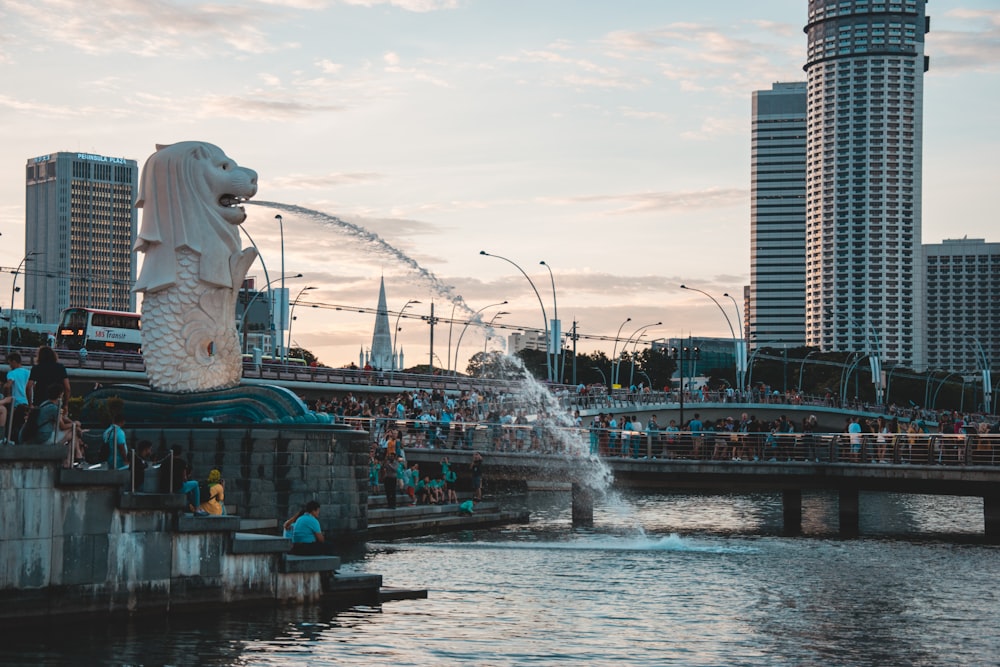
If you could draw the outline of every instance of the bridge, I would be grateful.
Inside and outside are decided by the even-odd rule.
[[[771,448],[762,434],[743,434],[733,441],[729,435],[681,433],[675,443],[654,442],[644,437],[638,457],[609,453],[593,455],[587,452],[484,451],[486,476],[491,481],[518,484],[536,481],[572,483],[575,520],[592,521],[593,490],[587,487],[589,474],[601,463],[613,473],[613,487],[657,492],[702,491],[721,493],[777,492],[782,494],[784,530],[789,535],[801,534],[803,493],[817,491],[837,492],[839,503],[839,529],[842,536],[851,537],[859,535],[860,491],[982,497],[984,504],[984,531],[990,541],[1000,541],[1000,435],[896,435],[880,443],[875,433],[856,437],[840,433],[786,435]],[[420,447],[406,450],[407,462],[419,462],[423,470],[431,470],[446,455],[459,471],[472,460],[470,449],[432,449]],[[579,436],[585,444],[590,433],[580,432]],[[750,453],[748,458],[732,455],[736,453]]]

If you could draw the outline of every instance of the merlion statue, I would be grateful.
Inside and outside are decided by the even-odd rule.
[[[143,209],[142,221],[134,249],[146,255],[134,290],[144,294],[141,308],[143,352],[148,380],[153,389],[175,393],[204,391],[237,386],[241,380],[242,356],[235,321],[235,303],[248,269],[257,257],[256,249],[242,249],[239,226],[247,217],[240,204],[257,193],[257,173],[239,166],[218,147],[204,142],[188,141],[160,147],[145,161],[136,206]]]

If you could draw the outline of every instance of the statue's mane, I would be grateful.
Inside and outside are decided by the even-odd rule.
[[[154,292],[175,284],[177,279],[176,251],[185,247],[201,255],[200,278],[208,284],[233,288],[233,276],[230,265],[231,258],[241,249],[238,226],[223,220],[218,207],[219,193],[213,192],[205,173],[213,166],[214,160],[225,155],[217,146],[203,142],[189,141],[163,146],[157,144],[157,150],[145,163],[141,176],[136,207],[143,209],[141,226],[133,250],[145,252],[143,265],[134,290]]]

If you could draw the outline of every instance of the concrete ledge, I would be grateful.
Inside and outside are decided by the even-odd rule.
[[[125,487],[129,482],[129,470],[121,470],[87,469],[66,468],[59,470],[57,485],[62,486],[114,486]]]
[[[240,517],[232,516],[218,516],[214,515],[202,516],[192,516],[185,513],[178,517],[177,531],[183,533],[226,532],[235,532],[239,529],[240,521]]]
[[[232,535],[231,554],[251,554],[286,553],[291,547],[291,541],[282,537],[237,532]]]
[[[121,494],[119,501],[119,508],[130,510],[161,510],[168,511],[181,510],[187,508],[187,501],[184,494],[161,494],[131,493],[127,492]]]
[[[64,447],[52,445],[15,445],[11,446],[0,446],[0,462],[7,461],[57,461],[66,459],[67,455],[67,451]]]
[[[241,517],[240,526],[240,531],[275,531],[279,525],[278,519],[254,519]]]
[[[334,572],[340,567],[341,561],[339,557],[331,556],[307,556],[288,554],[283,554],[280,565],[280,571],[286,573]],[[379,582],[376,586],[376,588],[381,585],[381,578],[379,575]]]
[[[374,589],[377,591],[382,587],[382,575],[374,574],[360,574],[338,574],[333,577],[328,586],[328,591],[334,591],[341,592],[353,590],[363,590]]]

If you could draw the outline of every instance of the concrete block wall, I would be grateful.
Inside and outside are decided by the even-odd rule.
[[[255,427],[207,424],[174,429],[150,428],[125,428],[129,445],[146,438],[165,454],[172,445],[181,445],[183,457],[192,464],[196,479],[205,480],[211,469],[219,469],[225,481],[225,504],[235,507],[235,513],[244,518],[276,520],[280,524],[312,498],[321,503],[320,521],[325,533],[334,539],[346,538],[367,528],[367,491],[369,445],[367,433],[324,425],[267,426]]]
[[[123,496],[129,480],[128,472],[62,469],[65,449],[51,446],[0,447],[0,622],[67,613],[153,610],[248,601],[314,601],[322,596],[322,577],[316,573],[283,573],[278,566],[281,553],[233,553],[232,542],[237,518],[186,518],[181,511],[185,501],[179,496]],[[309,499],[318,499],[322,506],[320,521],[331,538],[367,527],[367,438],[365,433],[314,428],[301,429],[237,429],[127,430],[130,443],[142,438],[179,444],[202,478],[216,466],[227,480],[226,503],[236,505],[241,516],[282,520]]]

